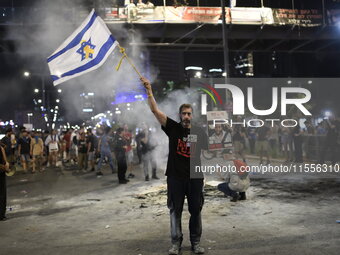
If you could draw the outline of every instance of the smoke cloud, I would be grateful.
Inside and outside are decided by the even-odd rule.
[[[10,30],[7,38],[17,40],[16,51],[25,59],[34,59],[28,67],[30,71],[44,76],[47,89],[53,90],[52,82],[49,78],[49,72],[47,66],[46,59],[81,23],[90,11],[89,7],[80,5],[75,1],[62,1],[64,6],[60,6],[61,1],[38,1],[32,8],[31,12],[28,16],[35,25],[24,28]],[[82,103],[80,94],[84,92],[95,92],[96,108],[114,111],[116,107],[123,108],[127,106],[117,106],[111,105],[114,96],[122,92],[137,91],[144,92],[138,76],[129,63],[124,59],[119,71],[114,70],[122,56],[117,47],[114,52],[102,67],[85,75],[70,80],[56,87],[62,89],[61,103],[66,119],[70,121],[83,118],[81,107]],[[149,64],[147,49],[135,46],[128,47],[130,42],[141,42],[145,41],[142,35],[135,30],[127,29],[125,24],[109,24],[109,28],[116,39],[120,42],[122,47],[127,46],[126,51],[129,56],[143,76],[147,76],[152,82],[157,79],[158,68]],[[138,127],[143,122],[147,123],[149,127],[157,127],[157,137],[160,147],[157,148],[156,157],[164,159],[167,152],[167,138],[160,130],[160,126],[150,110],[146,102],[135,102],[131,104],[131,110],[121,109],[122,113],[117,120],[121,124],[126,123],[131,127]],[[199,99],[192,90],[187,89],[182,91],[176,91],[169,94],[163,102],[158,102],[160,109],[170,117],[178,121],[178,107],[183,103],[193,103]]]

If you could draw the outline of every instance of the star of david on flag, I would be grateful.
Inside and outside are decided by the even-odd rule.
[[[47,60],[54,86],[61,83],[96,69],[102,65],[110,54],[119,44],[113,36],[102,19],[93,10],[83,22],[58,48]]]
[[[93,58],[94,49],[96,46],[92,44],[91,43],[91,38],[86,42],[85,40],[81,42],[81,46],[77,51],[77,53],[81,54],[82,58],[81,60],[83,61],[85,59],[89,58]]]

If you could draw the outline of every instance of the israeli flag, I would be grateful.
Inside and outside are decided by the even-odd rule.
[[[104,63],[109,55],[118,44],[118,43],[113,36],[102,19],[97,15],[93,9],[89,15],[73,34],[65,40],[62,44],[47,60],[54,86],[73,78],[89,72],[98,68]]]

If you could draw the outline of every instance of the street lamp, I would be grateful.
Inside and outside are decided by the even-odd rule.
[[[32,75],[34,75],[40,77],[41,81],[42,95],[42,103],[45,109],[45,95],[46,93],[45,88],[45,84],[44,75],[40,73],[31,73],[28,71],[24,71],[23,75],[28,78],[29,77]],[[39,93],[39,89],[35,89],[34,91],[35,93]]]
[[[61,101],[58,99],[56,99],[56,103],[59,103]]]
[[[63,91],[60,89],[58,89],[58,93],[61,93]]]
[[[30,117],[34,116],[33,115],[33,113],[27,113],[28,120],[28,124],[30,124]]]

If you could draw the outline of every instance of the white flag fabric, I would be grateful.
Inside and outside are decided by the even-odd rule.
[[[54,86],[57,85],[68,80],[96,69],[102,65],[110,54],[118,44],[118,43],[113,36],[102,19],[97,15],[93,9],[91,12],[81,25],[62,44],[47,60]]]

